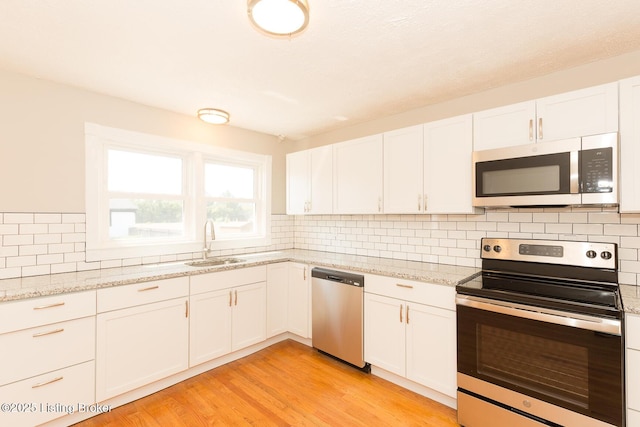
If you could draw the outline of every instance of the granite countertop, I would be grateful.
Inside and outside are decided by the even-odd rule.
[[[627,313],[640,314],[640,291],[638,286],[628,285],[624,285],[620,284],[620,289],[623,302],[624,310]]]
[[[476,268],[408,261],[324,252],[292,249],[283,251],[265,252],[232,256],[243,260],[242,262],[211,267],[195,267],[186,265],[184,261],[95,270],[0,280],[0,302],[88,290],[205,273],[290,261],[331,268],[345,269],[350,271],[380,275],[452,286],[478,274],[480,270]]]

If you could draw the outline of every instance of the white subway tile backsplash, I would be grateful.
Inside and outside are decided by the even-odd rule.
[[[3,224],[30,224],[34,222],[34,214],[30,213],[4,213],[3,220]]]
[[[62,214],[40,214],[36,213],[34,216],[34,223],[38,224],[45,223],[43,224],[61,223],[62,221]]]

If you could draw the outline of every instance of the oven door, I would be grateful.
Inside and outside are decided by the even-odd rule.
[[[553,313],[540,313],[538,308],[528,310],[521,306],[515,308],[484,302],[479,298],[457,296],[457,348],[459,396],[472,397],[477,401],[506,408],[511,412],[528,415],[562,425],[599,426],[623,426],[624,415],[623,346],[620,321],[616,319],[595,319],[577,315],[572,318]],[[459,417],[466,420],[475,418],[464,406],[462,398],[459,404]],[[473,423],[466,422],[466,427],[474,427]]]
[[[473,202],[474,206],[559,205],[581,204],[579,181],[579,153],[582,141],[578,138],[546,144],[533,144],[475,152],[473,154],[474,174],[473,172],[475,195]]]

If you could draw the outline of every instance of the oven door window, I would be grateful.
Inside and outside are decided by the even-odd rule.
[[[623,398],[621,337],[603,334],[576,328],[551,324],[462,306],[458,306],[458,371],[471,376],[619,426],[622,416]]]
[[[510,159],[481,162],[476,163],[476,193],[477,197],[490,196],[508,196],[531,195],[560,194],[570,194],[570,153],[561,153]]]

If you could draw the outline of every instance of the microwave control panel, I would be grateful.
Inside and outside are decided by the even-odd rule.
[[[604,193],[613,191],[613,181],[612,148],[599,148],[595,149],[582,150],[580,153],[580,184],[582,193]]]

